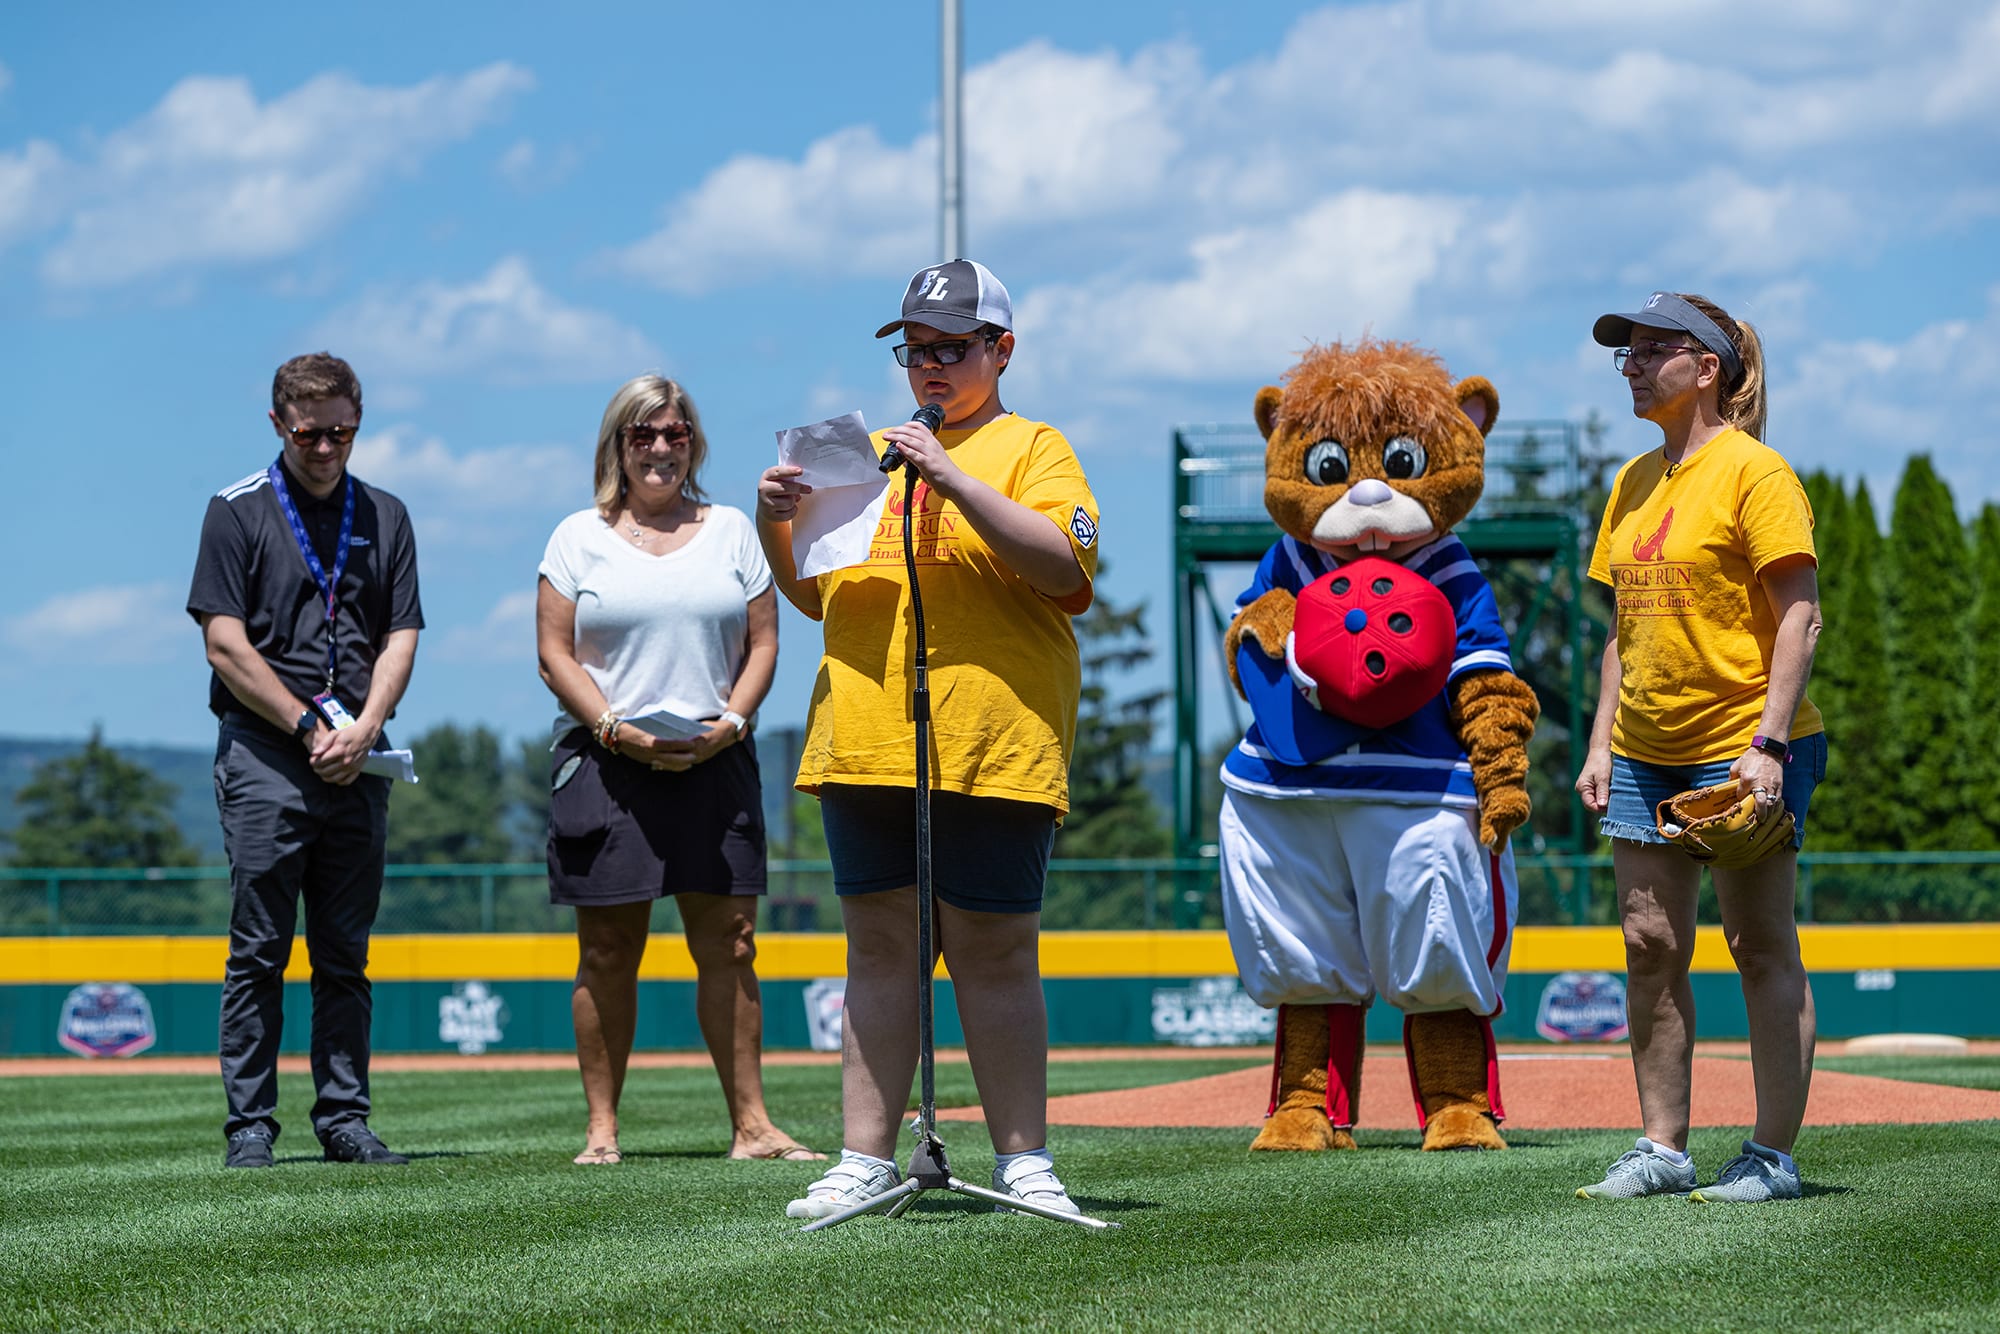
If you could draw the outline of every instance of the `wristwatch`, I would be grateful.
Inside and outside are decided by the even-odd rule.
[[[719,720],[730,724],[735,730],[739,741],[747,730],[747,719],[742,715],[732,710],[726,710],[719,715]]]
[[[1759,734],[1753,737],[1751,747],[1769,754],[1783,763],[1788,763],[1792,755],[1788,744],[1784,739]]]
[[[295,741],[304,742],[313,732],[319,721],[318,715],[311,707],[307,707],[302,712],[293,729],[292,736]]]

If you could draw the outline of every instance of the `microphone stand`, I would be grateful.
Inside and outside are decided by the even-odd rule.
[[[917,1139],[904,1180],[891,1190],[804,1226],[803,1233],[827,1229],[864,1214],[885,1211],[889,1218],[898,1218],[928,1190],[943,1190],[992,1202],[1012,1210],[1092,1229],[1118,1228],[1119,1224],[1059,1210],[966,1182],[951,1173],[942,1141],[936,1133],[934,1027],[934,899],[931,852],[929,769],[930,704],[926,639],[913,537],[916,466],[904,463],[905,497],[902,527],[903,547],[915,625],[912,713],[915,729],[915,815],[918,913],[920,1110],[910,1126]]]

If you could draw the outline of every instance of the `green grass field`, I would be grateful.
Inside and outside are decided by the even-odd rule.
[[[627,1084],[623,1166],[583,1170],[567,1161],[581,1144],[582,1096],[569,1072],[381,1074],[375,1080],[378,1131],[417,1160],[405,1169],[322,1165],[307,1122],[308,1082],[287,1077],[282,1108],[292,1119],[271,1172],[222,1172],[218,1081],[182,1076],[0,1078],[0,1330],[753,1329],[788,1327],[1518,1330],[1527,1329],[1995,1329],[2000,1316],[2000,1123],[1809,1130],[1799,1148],[1809,1197],[1788,1205],[1703,1207],[1672,1198],[1603,1205],[1572,1198],[1636,1132],[1514,1132],[1508,1154],[1421,1155],[1409,1135],[1365,1134],[1362,1154],[1250,1157],[1247,1131],[1060,1129],[1053,1136],[1062,1175],[1087,1209],[1124,1226],[1104,1234],[992,1213],[968,1200],[931,1194],[901,1221],[870,1218],[807,1237],[781,1211],[817,1170],[811,1165],[727,1162],[719,1093],[706,1070],[639,1070]],[[829,1066],[768,1068],[772,1107],[786,1127],[820,1147],[838,1142],[838,1072]],[[1053,1092],[1137,1086],[1242,1067],[1242,1062],[1115,1062],[1053,1066]],[[2000,1058],[1921,1063],[1841,1058],[1842,1070],[1995,1087]],[[959,1175],[983,1183],[991,1158],[981,1127],[947,1123],[942,1131]],[[1698,1130],[1692,1146],[1706,1181],[1734,1149],[1742,1127]],[[940,1104],[972,1100],[964,1066],[939,1067]]]

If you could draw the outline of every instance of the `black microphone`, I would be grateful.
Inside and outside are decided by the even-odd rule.
[[[933,433],[937,432],[943,424],[945,415],[944,407],[936,403],[926,403],[917,409],[909,420],[922,424]],[[892,441],[886,448],[880,459],[878,466],[881,472],[889,473],[902,465],[904,460],[900,448]]]

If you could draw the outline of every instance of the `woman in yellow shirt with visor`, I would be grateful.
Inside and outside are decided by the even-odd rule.
[[[1813,1058],[1816,1019],[1794,918],[1797,859],[1812,789],[1825,774],[1826,744],[1820,714],[1804,693],[1821,624],[1810,506],[1796,476],[1781,456],[1761,442],[1766,414],[1762,348],[1754,329],[1700,296],[1656,291],[1638,312],[1601,316],[1592,331],[1626,379],[1635,415],[1661,427],[1664,443],[1622,467],[1606,510],[1588,573],[1615,592],[1615,631],[1603,657],[1599,707],[1576,789],[1610,838],[1626,952],[1631,1045],[1645,1134],[1581,1198],[1616,1199],[1670,1193],[1705,1202],[1798,1198],[1801,1182],[1791,1152],[1804,1116]],[[1793,843],[1752,866],[1711,869],[1726,939],[1739,971],[1748,1018],[1757,1109],[1752,1135],[1711,1185],[1700,1187],[1687,1149],[1695,1013],[1690,978],[1702,866],[1657,832],[1655,807],[1680,791],[1734,780],[1764,808],[1782,803],[1797,822]]]

